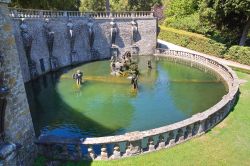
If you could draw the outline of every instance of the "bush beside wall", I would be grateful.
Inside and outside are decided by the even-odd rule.
[[[204,53],[211,55],[217,56],[223,58],[227,48],[224,44],[220,43],[217,42],[202,35],[185,31],[172,28],[165,27],[161,26],[161,30],[159,36],[160,39],[185,47],[190,49]]]
[[[236,61],[243,64],[250,65],[250,47],[237,46],[233,46],[229,48],[225,55],[225,58],[228,59],[235,61]]]
[[[203,35],[176,29],[163,26],[160,26],[160,33],[158,37],[163,40],[194,50],[200,52],[207,54],[216,56],[222,58],[229,59],[243,64],[250,65],[250,47],[234,46],[227,48],[225,44],[220,43],[208,38]]]

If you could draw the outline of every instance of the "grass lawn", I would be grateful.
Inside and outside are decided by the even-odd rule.
[[[102,166],[128,166],[132,165],[145,166],[150,166],[175,165],[180,166],[186,165],[195,166],[200,165],[205,166],[203,165],[234,166],[250,166],[250,74],[240,72],[236,72],[241,80],[242,79],[249,81],[240,86],[240,90],[241,94],[237,104],[230,114],[223,121],[210,131],[204,135],[169,149],[166,149],[151,153],[139,156],[124,159],[109,161],[100,161],[75,163],[69,162],[64,164],[64,166],[81,166],[85,165]],[[45,159],[39,157],[35,165],[38,166],[43,163]]]

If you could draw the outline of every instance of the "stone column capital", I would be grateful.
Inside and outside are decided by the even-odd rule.
[[[0,3],[7,3],[5,4],[11,3],[11,0],[0,0]]]

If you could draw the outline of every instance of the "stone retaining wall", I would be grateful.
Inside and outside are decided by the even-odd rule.
[[[27,100],[24,85],[16,44],[13,32],[12,20],[9,16],[9,11],[6,4],[10,2],[9,0],[0,0],[0,57],[1,61],[0,68],[0,80],[1,84],[4,82],[10,91],[6,97],[6,103],[7,103],[3,120],[4,120],[4,133],[3,138],[0,138],[0,165],[8,166],[21,165],[30,166],[36,154],[36,147],[34,143],[35,135],[32,121]],[[2,94],[0,94],[1,100],[2,98]]]
[[[17,45],[24,81],[26,82],[30,80],[30,73],[22,38],[20,26],[22,22],[20,21],[24,18],[24,22],[27,28],[28,34],[32,37],[31,52],[31,58],[35,63],[36,69],[39,76],[50,71],[51,71],[49,57],[49,53],[44,27],[46,21],[48,21],[48,26],[54,33],[54,41],[52,54],[58,60],[58,64],[57,68],[61,68],[70,65],[90,61],[97,59],[111,58],[111,24],[112,19],[116,23],[117,31],[115,47],[118,51],[119,56],[123,54],[127,51],[132,51],[133,47],[139,48],[139,54],[153,54],[155,47],[156,49],[157,19],[153,16],[151,12],[133,12],[93,13],[70,12],[66,11],[59,11],[27,10],[10,8],[10,15],[13,19],[14,33]],[[68,34],[68,24],[70,21],[73,25],[73,35],[75,33],[73,53],[70,47],[70,38]],[[93,24],[94,40],[93,48],[90,48],[89,43],[89,33],[88,24],[90,20]],[[136,42],[132,43],[132,23],[133,18],[137,24],[138,30],[136,37]]]
[[[192,138],[203,134],[211,129],[226,117],[234,105],[238,94],[239,86],[239,82],[236,74],[228,67],[223,65],[216,61],[199,55],[181,51],[162,49],[156,49],[155,56],[158,57],[166,57],[174,59],[172,60],[179,59],[186,60],[203,65],[217,73],[225,80],[228,92],[218,103],[202,113],[195,114],[191,118],[169,125],[158,128],[145,131],[138,131],[127,133],[123,135],[102,137],[81,139],[68,139],[45,136],[41,136],[36,143],[39,145],[41,153],[46,156],[59,159],[78,160],[105,160],[122,158],[149,152],[170,147],[188,140]],[[83,152],[87,150],[87,154]]]

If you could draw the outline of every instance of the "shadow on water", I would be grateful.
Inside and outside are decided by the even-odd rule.
[[[59,80],[60,76],[64,73],[69,70],[69,68],[53,73],[51,73],[43,76],[34,81],[29,82],[25,85],[32,117],[34,125],[36,132],[36,136],[39,136],[42,132],[46,132],[46,130],[53,130],[52,126],[56,127],[65,127],[71,130],[77,130],[78,127],[87,133],[75,134],[65,133],[61,130],[57,131],[54,131],[56,135],[64,136],[65,137],[82,138],[83,136],[88,137],[88,129],[93,129],[98,131],[100,135],[95,135],[98,136],[105,135],[109,135],[117,131],[106,127],[87,117],[83,114],[76,111],[62,100],[58,93],[54,90],[53,90]],[[42,104],[41,100],[39,97],[42,91],[46,97],[46,104]],[[45,127],[44,131],[39,130],[44,127]],[[59,105],[61,107],[56,107]],[[73,124],[78,124],[76,126]],[[50,126],[46,128],[45,126]]]

